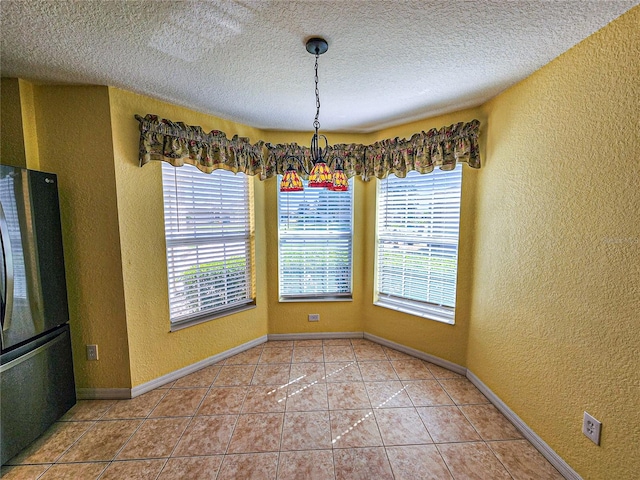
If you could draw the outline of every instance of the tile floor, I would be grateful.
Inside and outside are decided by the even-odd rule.
[[[363,339],[336,339],[332,340],[270,341],[131,400],[113,401],[81,401],[40,438],[1,469],[5,480],[22,479],[158,479],[393,479],[563,479],[560,475],[464,376]]]

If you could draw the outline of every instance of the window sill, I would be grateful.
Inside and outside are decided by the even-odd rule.
[[[414,307],[410,305],[404,305],[399,302],[392,302],[381,300],[379,300],[373,303],[376,306],[385,308],[431,320],[451,325],[455,324],[453,311],[450,315],[424,308]]]
[[[321,296],[317,297],[303,296],[305,297],[299,296],[301,297],[279,297],[279,303],[296,303],[305,302],[309,303],[326,302],[349,302],[353,301],[352,296]]]
[[[174,332],[186,328],[223,317],[256,308],[256,304],[254,300],[253,302],[237,306],[216,312],[209,313],[203,316],[184,320],[171,323],[170,332]]]

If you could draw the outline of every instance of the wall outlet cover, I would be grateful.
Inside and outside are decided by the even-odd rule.
[[[318,322],[320,319],[320,315],[318,314],[309,314],[308,317],[308,321],[311,322]]]
[[[86,354],[87,360],[92,361],[97,361],[98,359],[98,346],[94,344],[90,345],[86,345]]]
[[[582,432],[585,435],[597,445],[601,444],[600,443],[601,422],[596,419],[586,412],[584,412]]]

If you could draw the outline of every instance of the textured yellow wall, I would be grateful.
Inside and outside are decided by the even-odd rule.
[[[26,168],[26,160],[22,119],[22,111],[20,101],[20,91],[19,80],[15,78],[2,78],[0,86],[0,128],[2,134],[0,138],[0,160],[2,164]]]
[[[461,365],[466,365],[466,345],[468,336],[471,283],[473,262],[475,185],[482,171],[463,166],[462,194],[455,325],[451,325],[410,315],[373,305],[374,281],[376,221],[376,193],[378,180],[371,180],[365,187],[365,204],[364,237],[366,241],[364,247],[363,297],[362,310],[365,331]],[[377,140],[388,138],[410,138],[413,134],[433,128],[439,128],[459,122],[467,122],[476,118],[481,121],[480,146],[484,159],[484,113],[478,109],[472,109],[387,129],[377,133]]]
[[[200,126],[206,131],[217,129],[225,132],[229,138],[236,134],[249,137],[252,143],[260,139],[257,130],[122,90],[109,88],[117,195],[118,215],[126,309],[128,340],[130,350],[132,383],[135,386],[267,334],[266,255],[264,216],[264,184],[254,178],[254,190],[256,229],[256,262],[257,308],[221,318],[171,333],[169,316],[161,173],[160,162],[152,162],[140,168],[138,163],[139,125],[133,115],[152,113],[172,120]]]
[[[127,388],[131,386],[120,245],[108,91],[107,87],[34,86],[34,99],[41,170],[58,174],[65,259],[76,382],[78,388]],[[85,344],[98,344],[100,361],[85,361]]]
[[[637,166],[640,146],[640,7],[635,8],[486,105],[488,132],[485,166],[478,176],[472,301],[467,366],[585,479],[636,479],[640,468],[640,182]],[[601,447],[594,445],[581,432],[582,415],[585,410],[603,422]]]

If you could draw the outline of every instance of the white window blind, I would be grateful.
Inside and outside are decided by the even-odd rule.
[[[230,313],[254,304],[252,262],[252,193],[247,176],[241,173],[236,174],[219,169],[208,175],[190,165],[176,168],[162,161],[165,231],[167,247],[167,263],[169,283],[169,300],[171,323],[180,325],[196,323]]]
[[[333,300],[350,299],[352,294],[352,223],[353,183],[352,178],[349,183],[349,190],[345,192],[332,191],[318,188],[309,188],[304,180],[304,192],[278,192],[279,258],[279,292],[281,300]]]
[[[436,170],[429,174],[420,174],[412,170],[404,179],[391,175],[379,183],[378,196],[376,304],[453,324],[455,306],[462,167],[460,163],[453,171]]]

